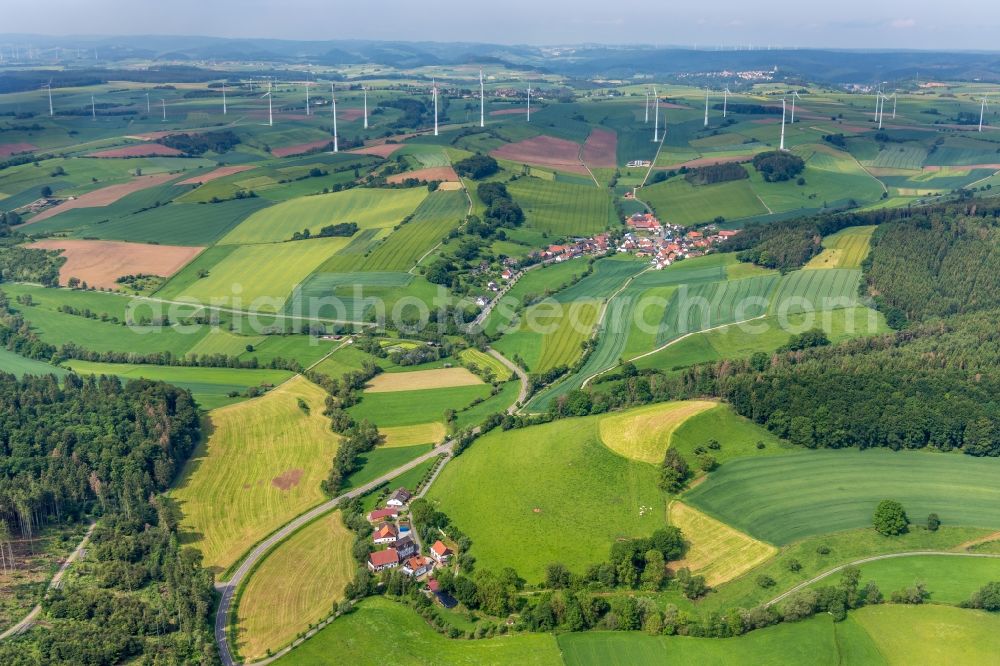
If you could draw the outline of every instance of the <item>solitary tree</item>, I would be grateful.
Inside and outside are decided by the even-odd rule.
[[[901,503],[893,500],[883,500],[877,507],[874,514],[873,521],[875,529],[882,535],[891,536],[899,535],[906,532],[909,521]]]

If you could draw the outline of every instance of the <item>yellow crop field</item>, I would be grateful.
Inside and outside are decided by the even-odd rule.
[[[483,384],[482,380],[465,368],[458,367],[416,371],[380,374],[370,381],[365,390],[368,393],[375,393],[433,389],[461,386],[469,386]]]
[[[660,463],[669,445],[672,433],[690,417],[716,406],[715,401],[693,400],[676,402],[660,403],[602,417],[599,423],[600,438],[607,447],[623,456],[631,459],[654,464]]]

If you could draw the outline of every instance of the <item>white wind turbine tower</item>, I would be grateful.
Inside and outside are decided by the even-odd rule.
[[[253,92],[253,78],[251,77],[249,77],[249,90],[252,95]]]
[[[151,109],[149,93],[147,91],[145,94],[147,106],[147,115],[151,114]]]
[[[529,82],[527,90],[527,122],[530,122],[531,118],[531,87]]]
[[[367,86],[362,86],[363,92],[364,104],[363,125],[364,129],[369,129],[368,111],[367,98],[367,93],[368,89]]]
[[[268,91],[261,97],[267,97],[268,101],[269,120],[268,125],[273,126],[272,98],[271,87],[271,82],[269,79],[268,84]]]
[[[985,110],[988,108],[987,97],[985,94],[981,101],[981,111],[979,124],[978,131],[981,133],[983,129]]]
[[[432,79],[432,93],[434,109],[434,135],[435,137],[439,136],[438,113],[438,90],[436,86],[436,79]]]
[[[49,113],[50,117],[54,116],[54,112],[51,89],[52,78],[48,83],[43,86],[47,89],[48,97],[49,109]]]
[[[887,98],[880,92],[879,97],[880,105],[878,113],[878,128],[880,131],[883,127],[884,109],[884,103]]]
[[[645,92],[646,99],[645,108],[645,121],[644,119],[645,124],[648,124],[649,118],[650,94],[650,91],[647,89]]]
[[[784,151],[785,149],[785,128],[786,106],[786,100],[784,97],[782,100],[782,120],[780,140],[780,145],[779,150]]]
[[[724,89],[724,95],[723,114],[723,118],[727,118],[728,95],[731,94],[729,90],[727,85]]]
[[[480,127],[483,128],[485,127],[485,98],[484,87],[483,72],[481,68],[479,74],[480,90],[481,108]]]
[[[166,114],[165,99],[161,98],[162,114],[162,121],[166,122]]]
[[[225,81],[223,81],[222,86],[223,115],[227,115],[227,109],[226,90]]]
[[[706,88],[705,104],[704,121],[704,127],[709,127],[709,90],[710,89]]]
[[[96,122],[96,105],[94,96],[92,94],[91,98],[92,106],[92,120]]]
[[[307,77],[305,84],[306,98],[306,107],[305,115],[309,116],[311,114],[310,107],[310,98],[309,96],[310,82]]]
[[[336,101],[334,87],[334,83],[331,81],[331,97],[333,121],[333,141],[334,145],[333,152],[335,153],[339,152],[338,134],[337,123]]]
[[[796,99],[801,99],[797,91],[793,91],[792,101],[791,106],[791,111],[790,124],[794,125],[795,119]]]
[[[658,104],[659,98],[657,93],[655,87],[653,88],[654,104],[654,114],[655,118],[654,129],[654,137],[653,141],[658,143],[659,139],[659,111]]]

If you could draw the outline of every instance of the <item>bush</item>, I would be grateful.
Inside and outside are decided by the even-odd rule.
[[[773,587],[776,585],[776,581],[770,575],[761,575],[757,576],[756,580],[756,584],[760,587],[765,589]]]

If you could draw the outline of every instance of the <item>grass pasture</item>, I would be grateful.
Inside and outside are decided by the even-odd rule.
[[[781,277],[768,311],[772,314],[790,314],[855,306],[859,304],[858,290],[861,278],[861,269],[851,269],[831,268],[820,270],[802,270],[793,272]]]
[[[293,640],[297,634],[330,614],[332,607],[344,597],[344,588],[354,575],[356,564],[351,553],[354,535],[345,527],[340,511],[328,514],[309,524],[278,545],[253,572],[242,592],[236,612],[237,622],[237,651],[244,659],[255,660],[266,657],[268,649],[275,651]]]
[[[852,619],[868,634],[889,666],[903,666],[920,663],[931,664],[981,664],[994,663],[1000,650],[1000,619],[995,614],[935,605],[908,606],[894,605],[879,605],[860,609],[852,614]]]
[[[475,367],[482,370],[489,370],[493,377],[500,382],[506,382],[511,378],[512,372],[502,362],[491,355],[474,348],[464,349],[459,354],[460,361],[468,367]]]
[[[806,264],[805,269],[833,268],[850,269],[861,268],[861,263],[868,255],[872,235],[875,230],[875,226],[862,226],[860,227],[849,227],[827,237],[823,239],[824,250]]]
[[[365,393],[360,403],[347,410],[358,421],[366,419],[380,427],[409,426],[423,424],[431,420],[443,419],[444,412],[449,409],[461,409],[478,398],[486,398],[490,392],[490,386],[481,382],[475,385],[430,389],[369,393]]]
[[[688,546],[684,559],[671,565],[675,570],[686,566],[696,574],[704,575],[709,586],[715,587],[735,578],[763,563],[775,555],[777,548],[757,540],[679,501],[670,503],[668,514],[670,523],[681,529]]]
[[[656,467],[632,461],[613,453],[600,442],[597,417],[586,417],[504,432],[496,430],[486,435],[445,468],[428,495],[473,542],[471,553],[482,567],[494,569],[511,566],[530,582],[540,582],[549,563],[559,561],[577,573],[605,559],[612,542],[617,538],[647,535],[665,523],[665,498],[656,486]]]
[[[326,475],[340,439],[329,430],[329,420],[322,415],[326,393],[300,376],[259,398],[211,412],[209,434],[188,462],[171,494],[182,510],[181,537],[203,553],[206,566],[220,572],[235,563],[250,546],[292,518],[319,503],[324,497],[319,485]],[[312,408],[307,415],[297,404],[300,398]]]
[[[495,348],[509,358],[516,356],[522,358],[531,372],[543,372],[561,365],[571,365],[582,353],[582,344],[591,336],[601,305],[595,300],[591,299],[562,303],[550,299],[530,307],[523,313],[518,330],[506,335],[494,344]]]
[[[46,375],[53,374],[57,376],[62,376],[68,373],[65,369],[38,360],[26,358],[12,351],[6,349],[0,348],[0,371],[7,373],[13,374],[19,377],[26,375]]]
[[[315,235],[323,226],[346,222],[354,222],[362,229],[388,229],[398,224],[408,215],[414,212],[428,194],[426,188],[395,189],[385,190],[359,188],[330,194],[296,198],[256,212],[220,240],[220,244],[236,244],[275,243],[289,240],[294,232],[309,228]]]
[[[600,440],[610,449],[627,458],[652,464],[659,464],[670,444],[673,432],[688,419],[702,412],[714,408],[718,403],[707,401],[692,400],[679,402],[661,403],[604,416],[599,421]]]
[[[604,189],[593,186],[578,185],[534,178],[520,178],[508,184],[508,190],[524,210],[527,225],[555,236],[585,236],[600,232],[608,227],[614,219],[614,211],[610,197]]]
[[[638,193],[638,198],[650,205],[657,213],[661,220],[686,226],[711,221],[720,216],[728,220],[750,217],[769,213],[752,188],[749,180],[742,180],[710,185],[696,186],[692,185],[682,178],[676,178],[665,182],[644,187]]]
[[[912,519],[918,522],[931,512],[938,513],[945,525],[1000,529],[1000,460],[973,458],[959,454],[845,450],[841,451],[811,451],[787,455],[746,458],[725,463],[704,482],[686,493],[685,502],[724,522],[761,540],[780,545],[811,535],[869,526],[875,506],[883,499],[892,498],[902,502]]]
[[[562,663],[555,638],[548,634],[523,633],[483,640],[463,641],[449,639],[435,631],[412,609],[381,597],[372,597],[362,601],[353,612],[337,620],[279,661],[282,666],[318,666],[330,663],[331,655],[336,655],[337,662],[354,666],[374,666],[386,663],[385,654],[372,646],[384,645],[406,646],[391,657],[394,663],[410,665],[455,664],[490,664],[498,666],[557,666]]]

